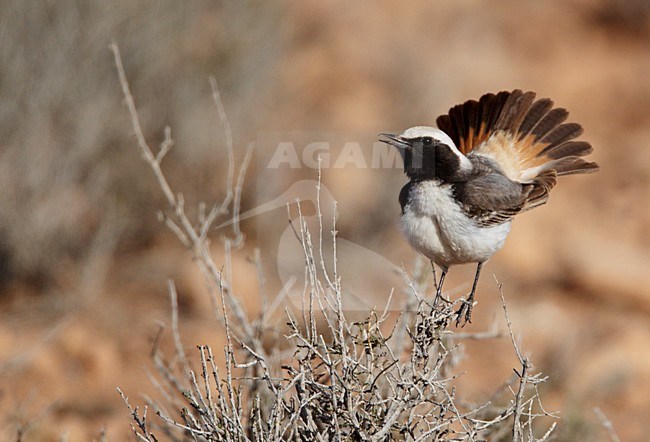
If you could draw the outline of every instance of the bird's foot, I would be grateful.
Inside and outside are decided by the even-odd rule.
[[[473,307],[474,302],[470,299],[466,300],[463,300],[461,306],[456,314],[456,327],[464,327],[467,323],[471,323],[471,315]]]

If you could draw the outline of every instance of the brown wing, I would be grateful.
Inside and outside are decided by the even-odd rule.
[[[455,197],[468,217],[474,219],[477,224],[484,227],[500,224],[509,221],[517,214],[543,203],[550,190],[555,183],[556,172],[552,169],[537,177],[535,184],[518,183],[511,180],[502,174],[496,164],[488,158],[480,155],[471,155],[468,157],[474,165],[474,175],[466,181],[454,183],[452,187]]]
[[[583,141],[572,141],[583,133],[581,126],[575,123],[564,123],[569,113],[564,108],[553,108],[553,102],[546,98],[535,100],[535,93],[516,90],[483,95],[478,101],[471,100],[450,109],[448,114],[438,117],[437,126],[449,135],[463,154],[485,156],[495,161],[507,177],[514,181],[532,185],[530,197],[518,212],[530,209],[546,202],[548,194],[555,184],[556,176],[597,171],[598,166],[581,158],[592,151],[590,144]]]

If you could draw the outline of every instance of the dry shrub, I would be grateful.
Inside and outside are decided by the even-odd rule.
[[[294,231],[304,253],[306,282],[301,312],[287,312],[287,335],[265,346],[262,337],[275,329],[273,312],[283,303],[284,290],[272,301],[260,290],[262,309],[258,318],[249,319],[231,285],[231,250],[244,244],[238,221],[239,204],[250,148],[236,176],[229,125],[214,80],[212,95],[227,132],[229,167],[226,198],[208,210],[200,210],[199,220],[191,221],[186,213],[184,198],[172,190],[160,165],[173,144],[169,128],[158,152],[154,153],[144,136],[116,43],[112,48],[141,153],[153,170],[171,211],[165,222],[192,253],[209,287],[214,309],[226,335],[225,363],[220,367],[210,347],[199,344],[197,356],[200,368],[193,369],[193,357],[187,355],[180,339],[175,287],[170,283],[175,353],[166,358],[156,341],[152,355],[157,374],[151,378],[162,399],[145,398],[145,407],[132,406],[125,394],[120,391],[133,417],[133,433],[138,440],[154,441],[163,436],[172,440],[270,441],[275,440],[464,440],[497,439],[511,433],[513,440],[548,440],[556,424],[541,432],[532,430],[537,417],[556,417],[542,407],[537,386],[547,378],[531,373],[532,363],[521,355],[508,320],[509,334],[521,365],[504,385],[496,388],[492,400],[477,404],[466,398],[454,387],[459,340],[495,338],[499,333],[457,333],[450,329],[458,301],[432,304],[423,296],[424,289],[404,274],[411,299],[397,319],[389,315],[390,299],[384,312],[370,311],[362,322],[346,319],[341,280],[337,272],[336,229],[333,225],[333,262],[325,264],[322,251],[324,232],[320,200],[317,196],[318,231],[312,233],[301,213]],[[222,268],[211,258],[208,232],[216,219],[233,219],[233,232],[222,240],[227,262]]]

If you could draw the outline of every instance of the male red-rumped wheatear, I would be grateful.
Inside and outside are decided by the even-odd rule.
[[[564,122],[569,114],[564,108],[554,108],[551,99],[535,99],[535,93],[515,90],[483,95],[478,101],[471,100],[450,109],[448,114],[437,117],[438,128],[419,126],[410,128],[399,135],[381,134],[381,140],[398,148],[403,157],[405,173],[411,179],[400,191],[399,200],[402,210],[402,229],[411,246],[443,269],[433,305],[440,299],[443,283],[450,266],[455,264],[478,263],[474,281],[470,294],[457,312],[457,325],[469,323],[482,264],[503,246],[514,216],[545,203],[559,176],[597,171],[598,166],[581,158],[592,151],[590,144],[583,141],[572,141],[582,133],[581,125]]]

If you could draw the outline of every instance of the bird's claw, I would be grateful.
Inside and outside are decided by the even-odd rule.
[[[471,323],[471,315],[473,307],[473,302],[468,300],[463,300],[461,306],[457,312],[456,323],[456,327],[464,327],[467,323]]]

